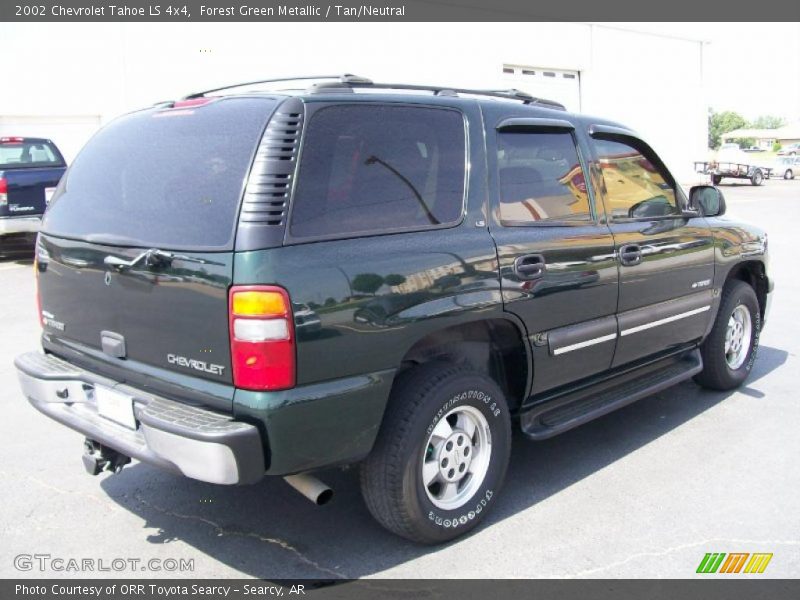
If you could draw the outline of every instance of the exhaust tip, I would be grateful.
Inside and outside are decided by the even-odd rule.
[[[333,497],[334,493],[332,489],[328,488],[320,493],[317,497],[316,502],[317,505],[320,506],[327,504]]]
[[[288,484],[305,497],[316,505],[321,506],[328,503],[333,498],[333,490],[319,479],[308,474],[297,474],[284,477],[284,479]]]

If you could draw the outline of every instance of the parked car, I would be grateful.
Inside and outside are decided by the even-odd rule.
[[[660,158],[640,136],[620,123],[566,112],[561,105],[520,92],[383,84],[345,76],[318,82],[305,91],[236,93],[237,86],[199,93],[120,117],[95,135],[69,169],[43,220],[35,268],[42,326],[42,351],[22,354],[15,359],[23,394],[39,411],[85,436],[83,463],[91,474],[119,470],[132,458],[208,483],[243,484],[278,475],[319,504],[333,493],[310,472],[326,467],[359,464],[362,493],[369,511],[386,529],[420,543],[442,543],[472,530],[500,500],[515,427],[532,440],[547,439],[689,378],[710,389],[731,390],[748,379],[772,292],[765,232],[725,215],[725,197],[713,186],[695,186],[687,197]]]
[[[0,137],[0,253],[13,248],[28,239],[29,248],[38,229],[46,206],[65,170],[65,162],[57,147],[49,139],[22,137]]]
[[[751,153],[758,153],[765,152],[765,149],[757,146],[749,146],[751,147],[744,148],[744,152]]]
[[[792,143],[782,148],[777,152],[778,156],[795,156],[800,154],[800,143]]]
[[[800,173],[800,156],[784,156],[777,158],[773,170],[774,175],[783,177],[785,179],[794,179],[796,174]]]

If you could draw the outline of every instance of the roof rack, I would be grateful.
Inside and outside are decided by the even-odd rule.
[[[340,74],[338,75],[306,76],[267,79],[238,83],[220,87],[192,93],[181,99],[186,100],[199,98],[211,93],[242,87],[268,83],[275,83],[295,81],[322,80],[334,80],[340,85],[345,85],[351,82],[359,82],[372,84],[370,80],[351,74]]]
[[[566,110],[565,105],[551,100],[535,97],[523,91],[515,89],[499,90],[491,90],[477,89],[394,83],[377,83],[367,78],[351,74],[316,76],[307,76],[284,78],[268,79],[234,84],[190,94],[182,98],[186,100],[195,99],[214,92],[266,83],[274,83],[296,81],[321,80],[321,82],[312,84],[309,90],[313,93],[319,93],[340,90],[352,90],[358,88],[417,91],[426,91],[431,92],[435,95],[448,96],[457,96],[461,94],[494,97],[505,99],[518,100],[525,104],[539,105],[560,110]]]
[[[409,84],[385,83],[377,83],[365,78],[355,78],[347,81],[341,80],[321,83],[312,85],[311,91],[316,92],[334,91],[338,89],[345,89],[362,88],[398,90],[425,91],[431,92],[435,95],[448,96],[456,96],[460,94],[486,96],[507,99],[518,100],[526,104],[536,104],[560,110],[567,110],[563,104],[551,100],[535,97],[528,93],[517,89],[493,90],[463,88]]]

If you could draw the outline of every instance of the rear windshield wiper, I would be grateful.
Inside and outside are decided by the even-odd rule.
[[[139,264],[143,264],[147,267],[153,268],[170,266],[174,260],[204,264],[210,264],[221,265],[221,263],[195,257],[180,254],[176,254],[154,248],[150,248],[130,260],[126,260],[112,255],[105,256],[104,264],[115,268],[120,271],[128,270]]]

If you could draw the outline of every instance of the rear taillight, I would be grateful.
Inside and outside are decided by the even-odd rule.
[[[0,207],[6,207],[8,198],[7,193],[7,182],[5,178],[0,178]]]
[[[254,390],[280,390],[295,387],[295,342],[290,299],[285,289],[274,286],[234,286],[229,292],[229,322],[234,385],[239,388]]]

